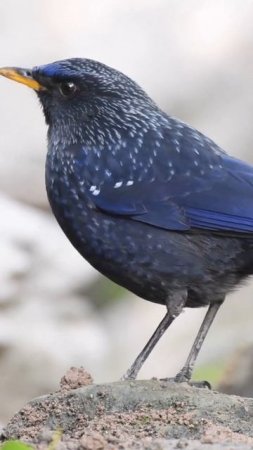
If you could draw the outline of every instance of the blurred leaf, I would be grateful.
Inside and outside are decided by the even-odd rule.
[[[33,447],[29,445],[16,440],[6,441],[2,446],[1,444],[0,449],[3,450],[34,450],[34,447]]]
[[[198,367],[194,371],[192,379],[195,381],[201,381],[205,380],[211,383],[211,385],[215,386],[218,384],[222,377],[224,373],[225,367],[224,361],[220,361],[222,362],[217,362],[210,364],[208,364]]]
[[[61,439],[63,431],[59,429],[54,432],[52,440],[48,448],[48,450],[56,450],[57,446]]]

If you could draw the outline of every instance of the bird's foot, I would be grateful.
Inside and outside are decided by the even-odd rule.
[[[182,383],[185,382],[192,386],[200,388],[207,388],[211,390],[211,384],[207,381],[206,380],[200,381],[192,381],[191,378],[191,370],[188,368],[183,369],[175,376],[174,381],[178,383]]]
[[[182,383],[186,383],[190,385],[191,386],[199,388],[207,388],[211,390],[212,390],[212,388],[211,384],[207,381],[206,380],[200,381],[196,381],[188,380],[183,378],[181,379],[177,379],[177,377],[171,378],[167,377],[169,378],[164,378],[160,379],[160,381],[171,382]]]
[[[165,381],[173,381],[177,383],[186,383],[192,386],[199,388],[207,388],[211,390],[212,389],[211,384],[207,381],[206,380],[200,381],[192,381],[191,378],[191,371],[188,367],[184,368],[173,378],[166,378],[162,380]]]
[[[120,381],[127,381],[125,380],[134,381],[136,378],[136,376],[132,375],[128,370],[120,379]]]
[[[190,386],[191,386],[199,388],[209,388],[207,389],[212,390],[212,386],[211,385],[208,381],[204,380],[202,381],[190,381],[188,382]]]
[[[191,379],[192,370],[191,369],[188,365],[186,365],[178,372],[174,379],[174,381],[180,383],[185,382],[189,383]]]

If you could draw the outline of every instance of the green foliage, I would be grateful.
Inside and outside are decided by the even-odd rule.
[[[15,440],[11,440],[6,442],[0,446],[0,450],[34,450],[34,447],[31,446],[20,441]],[[62,431],[60,429],[55,431],[53,435],[52,440],[48,447],[48,450],[56,450],[56,448],[61,439],[62,435]]]
[[[29,445],[16,440],[11,440],[6,442],[2,445],[0,447],[1,450],[33,450],[34,448]]]
[[[62,435],[62,430],[59,429],[55,431],[51,442],[48,448],[48,450],[56,450],[57,446],[61,439]]]
[[[201,381],[206,380],[211,383],[212,387],[216,387],[219,383],[224,373],[225,366],[224,361],[220,361],[222,362],[217,362],[204,365],[197,367],[194,371],[192,379],[195,381]]]

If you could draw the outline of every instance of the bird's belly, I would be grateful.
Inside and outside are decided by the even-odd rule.
[[[57,190],[48,190],[48,196],[53,211],[56,218],[67,237],[82,256],[99,271],[107,277],[138,295],[148,300],[159,303],[164,303],[169,290],[180,288],[185,279],[189,277],[189,270],[193,278],[196,266],[192,265],[192,256],[191,251],[183,250],[179,248],[182,244],[178,243],[179,233],[172,233],[121,217],[111,216],[92,208],[84,197],[80,198],[77,193],[68,191],[68,195],[57,195]]]
[[[194,307],[205,305],[223,296],[235,286],[240,280],[241,275],[236,274],[238,259],[241,253],[241,240],[221,238],[212,236],[191,235],[184,233],[168,231],[122,217],[106,214],[92,207],[84,196],[79,196],[77,192],[73,189],[65,193],[61,190],[61,196],[57,191],[48,189],[48,195],[50,203],[57,220],[70,241],[82,256],[99,271],[112,280],[143,298],[158,303],[165,303],[169,293],[180,289],[187,289],[189,298],[187,306]]]

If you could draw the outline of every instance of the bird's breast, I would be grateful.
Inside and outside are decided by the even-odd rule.
[[[81,175],[80,167],[77,167],[74,152],[63,152],[56,149],[51,149],[48,153],[46,163],[46,187],[49,201],[53,212],[60,225],[67,236],[75,246],[81,245],[75,241],[82,240],[84,246],[90,242],[91,238],[91,231],[94,235],[96,228],[91,226],[95,219],[96,213],[94,206],[91,202],[88,195],[87,184],[85,177],[85,169]]]
[[[91,263],[99,270],[103,272],[107,271],[107,265],[113,262],[119,265],[132,259],[133,255],[138,253],[138,242],[142,242],[142,234],[134,239],[132,229],[135,226],[131,223],[126,224],[124,219],[110,215],[104,213],[95,207],[90,191],[90,186],[93,180],[92,166],[90,170],[84,160],[81,165],[75,152],[61,152],[54,149],[48,152],[46,164],[46,185],[48,197],[52,210],[59,224],[68,238],[77,250]]]

